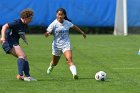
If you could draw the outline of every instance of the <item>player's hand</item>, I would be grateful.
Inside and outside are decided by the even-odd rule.
[[[20,34],[21,39],[25,42],[24,43],[28,45],[27,38],[26,40],[25,34]]]
[[[2,45],[6,40],[4,39],[6,38],[1,38],[0,41]]]
[[[86,37],[86,35],[83,31],[82,34],[85,39]]]
[[[23,40],[26,45],[28,45],[28,44],[27,40]]]
[[[49,34],[51,33],[48,32],[44,33],[44,34],[46,38],[47,38],[47,37],[51,35]]]

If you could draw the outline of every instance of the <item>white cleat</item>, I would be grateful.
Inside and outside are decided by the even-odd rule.
[[[37,81],[35,78],[31,77],[24,77],[24,81],[29,81],[27,82],[33,81]]]
[[[51,67],[50,65],[49,68],[47,70],[47,74],[50,74],[53,69],[52,65]]]

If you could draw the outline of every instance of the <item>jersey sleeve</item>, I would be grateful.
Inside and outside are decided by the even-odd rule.
[[[14,22],[9,22],[8,25],[10,29],[11,29],[17,26],[17,22],[13,21]]]
[[[67,21],[69,28],[73,27],[75,25],[69,21]]]
[[[54,22],[50,24],[47,29],[47,32],[51,33],[54,29]]]

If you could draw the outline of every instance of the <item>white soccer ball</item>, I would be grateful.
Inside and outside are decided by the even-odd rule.
[[[95,79],[98,81],[105,81],[107,77],[107,74],[103,71],[98,71],[95,75]]]

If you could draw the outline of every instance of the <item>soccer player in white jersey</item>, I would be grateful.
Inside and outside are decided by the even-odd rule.
[[[78,79],[78,77],[76,67],[74,64],[73,60],[72,59],[72,52],[70,43],[69,34],[69,29],[71,28],[75,30],[80,32],[83,36],[85,38],[86,38],[86,34],[78,27],[72,24],[68,18],[67,17],[65,9],[61,8],[59,8],[56,12],[56,16],[57,18],[51,23],[47,29],[47,33],[46,31],[45,36],[48,37],[51,33],[55,36],[54,37],[52,44],[52,60],[50,64],[50,65],[47,70],[47,74],[50,74],[54,67],[55,66],[56,66],[59,60],[62,53],[63,53],[70,68],[70,70],[73,76],[73,79]]]

